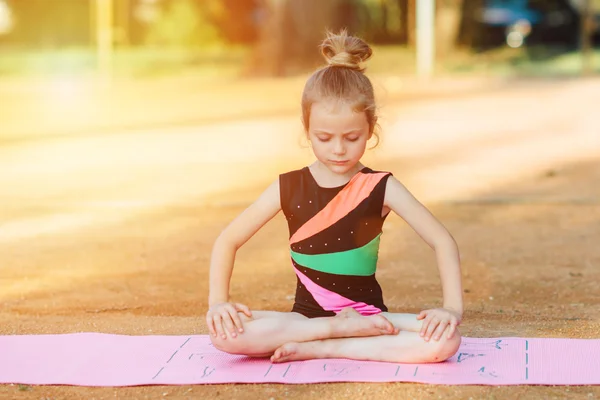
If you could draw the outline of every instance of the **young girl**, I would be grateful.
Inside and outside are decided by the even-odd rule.
[[[461,321],[463,309],[459,256],[456,242],[442,225],[391,173],[374,171],[360,163],[368,140],[373,136],[377,120],[373,86],[359,65],[371,57],[372,50],[363,40],[343,33],[329,34],[320,47],[329,65],[317,71],[307,81],[302,97],[303,125],[316,159],[310,166],[283,174],[250,206],[223,231],[214,244],[210,268],[209,309],[206,318],[212,342],[216,348],[228,353],[270,358],[273,363],[319,358],[340,358],[407,363],[441,362],[455,354],[461,341],[457,326]],[[425,310],[418,314],[389,313],[383,301],[382,292],[375,275],[382,224],[391,210],[399,215],[435,250],[443,288],[443,308]],[[236,251],[282,209],[289,225],[291,259],[297,278],[295,302],[291,312],[251,311],[246,305],[229,302],[229,287]]]

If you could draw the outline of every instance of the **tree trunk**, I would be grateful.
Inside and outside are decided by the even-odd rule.
[[[380,0],[381,20],[381,27],[380,40],[385,41],[383,42],[388,42],[390,38],[390,35],[388,27],[388,6],[386,0]]]
[[[477,46],[478,42],[477,37],[481,34],[480,30],[480,26],[477,18],[483,6],[484,0],[463,0],[460,26],[459,31],[458,44],[472,48]]]
[[[592,8],[591,0],[585,0],[582,5],[580,16],[580,44],[582,59],[582,75],[586,76],[592,74],[593,70],[593,56],[592,37],[594,25],[594,16]]]
[[[399,40],[401,44],[407,44],[409,35],[409,0],[397,0],[398,7],[400,11],[400,27]]]
[[[252,75],[271,76],[280,76],[284,75],[284,34],[283,36],[285,11],[287,0],[265,0],[262,4],[257,18],[259,27],[258,40],[252,53],[248,68],[248,73]]]
[[[337,32],[342,26],[342,19],[339,14],[343,9],[343,0],[269,0],[264,3],[264,11],[260,27],[259,39],[252,58],[250,72],[254,74],[276,76],[281,76],[291,73],[295,73],[323,63],[318,46],[324,38],[327,28]]]
[[[410,47],[414,47],[416,44],[416,0],[407,0],[407,42]]]
[[[436,9],[436,55],[439,60],[445,58],[455,49],[458,42],[461,22],[463,0],[437,0]]]

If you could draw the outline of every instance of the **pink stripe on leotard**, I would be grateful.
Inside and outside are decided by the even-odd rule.
[[[326,206],[297,230],[290,239],[290,244],[293,244],[312,236],[331,226],[344,217],[353,210],[365,199],[369,196],[373,189],[382,178],[388,175],[388,173],[375,173],[365,174],[360,172],[353,176],[348,185],[341,190]]]
[[[380,309],[374,306],[361,302],[356,302],[346,298],[334,292],[328,290],[316,284],[309,278],[303,274],[297,269],[297,268],[293,267],[301,282],[312,295],[317,303],[325,310],[334,312],[337,314],[343,309],[349,307],[353,308],[362,315],[371,315],[381,313]]]

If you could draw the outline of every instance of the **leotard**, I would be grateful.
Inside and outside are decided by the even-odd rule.
[[[333,316],[346,307],[352,307],[363,315],[373,315],[388,310],[383,301],[381,288],[375,277],[382,226],[387,216],[382,214],[386,183],[391,173],[375,171],[365,167],[351,178],[344,186],[329,188],[319,186],[308,167],[283,174],[279,176],[281,208],[288,222],[291,259],[297,278],[295,301],[292,310],[310,318]]]

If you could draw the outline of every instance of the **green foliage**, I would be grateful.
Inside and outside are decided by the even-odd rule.
[[[83,45],[89,43],[89,1],[65,0],[9,0],[5,2],[11,11],[14,22],[14,28],[3,40],[28,47],[49,48]]]
[[[364,0],[360,1],[354,1],[359,8],[362,19],[360,35],[372,43],[380,43],[384,44],[397,43],[401,43],[404,35],[406,27],[402,26],[403,16],[409,10],[400,8],[402,1],[394,0]]]
[[[146,39],[147,44],[157,46],[175,48],[181,48],[200,47],[214,45],[220,43],[220,37],[217,29],[207,18],[204,7],[199,7],[195,1],[191,0],[172,0],[165,7],[159,20],[149,27],[148,33]]]
[[[238,44],[253,44],[258,38],[258,32],[259,24],[257,20],[260,7],[260,0],[201,0],[200,6],[207,17],[217,27],[222,38],[229,43]]]

